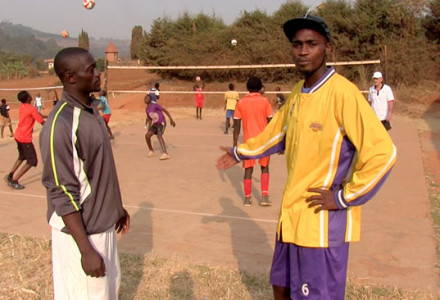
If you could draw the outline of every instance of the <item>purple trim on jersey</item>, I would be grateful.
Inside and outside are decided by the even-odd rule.
[[[272,285],[291,288],[291,299],[320,299],[343,300],[345,296],[345,289],[349,247],[349,243],[343,243],[339,246],[326,248],[314,248],[302,247],[289,243],[283,243],[280,238],[280,241],[276,241],[270,276],[270,281]]]
[[[341,202],[347,206],[359,206],[365,203],[373,197],[379,190],[389,175],[392,169],[392,167],[377,183],[370,191],[363,195],[349,202],[346,201],[343,195],[343,191],[341,190],[336,192],[335,194],[337,198],[336,199],[336,203],[338,207],[342,206]]]
[[[152,102],[147,107],[145,111],[146,111],[147,116],[151,119],[150,117],[150,113],[157,113],[159,118],[158,119],[157,121],[152,124],[162,124],[160,123],[166,124],[166,120],[164,115],[162,111],[163,109],[159,104]]]
[[[283,140],[273,146],[265,151],[257,155],[251,156],[243,155],[238,153],[237,151],[237,147],[233,147],[231,151],[231,154],[236,161],[238,162],[244,160],[254,159],[258,159],[264,157],[269,156],[273,154],[278,153],[284,150],[285,150],[285,135],[283,139]]]
[[[321,77],[312,87],[308,88],[302,87],[301,92],[302,93],[312,93],[318,89],[334,75],[336,72],[334,68],[335,67],[328,67],[324,74]]]
[[[345,237],[347,221],[347,212],[345,208],[340,210],[329,210],[328,213],[329,222],[328,223],[328,246],[331,247],[340,246],[345,241]]]
[[[339,160],[335,176],[333,182],[331,186],[331,190],[339,188],[341,184],[346,177],[356,153],[356,149],[352,143],[347,136],[344,136],[340,149]]]

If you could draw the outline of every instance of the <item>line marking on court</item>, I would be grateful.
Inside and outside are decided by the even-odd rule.
[[[162,212],[191,215],[211,217],[215,217],[227,219],[231,219],[249,221],[265,223],[277,223],[277,220],[261,219],[256,219],[244,217],[240,217],[227,215],[223,215],[207,213],[192,212],[188,211],[176,210],[168,209],[154,208],[150,208],[138,206],[128,205],[124,205],[125,208],[133,208],[143,210],[148,210]],[[46,199],[46,196],[40,195],[28,194],[0,191],[0,194],[11,195],[17,196],[28,197],[41,198]]]
[[[0,194],[10,195],[26,197],[42,198],[46,199],[46,196],[40,195],[29,194],[19,193],[10,192],[0,191]]]
[[[178,210],[165,209],[157,208],[149,208],[145,207],[137,206],[124,205],[124,207],[129,208],[135,208],[145,210],[157,211],[164,212],[180,214],[195,215],[200,216],[215,217],[227,219],[232,219],[249,221],[265,223],[275,223],[279,222],[277,220],[261,219],[257,219],[242,217],[232,216],[228,215],[224,215],[205,213],[194,212]]]

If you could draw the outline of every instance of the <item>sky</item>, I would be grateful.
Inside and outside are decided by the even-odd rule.
[[[253,11],[257,9],[271,14],[279,9],[281,5],[289,0],[160,0],[156,1],[144,0],[95,0],[96,6],[91,10],[84,9],[82,0],[0,0],[1,7],[0,16],[0,21],[8,21],[15,24],[21,24],[43,32],[59,34],[66,29],[72,37],[77,37],[82,29],[91,37],[98,39],[102,38],[131,39],[131,32],[134,26],[138,25],[142,26],[144,30],[149,31],[153,20],[162,17],[168,17],[174,20],[185,12],[194,15],[201,13],[219,16],[228,26],[240,16],[243,11]],[[302,0],[303,4],[308,7],[318,4],[322,0]]]

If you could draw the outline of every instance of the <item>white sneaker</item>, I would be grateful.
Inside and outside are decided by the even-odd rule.
[[[156,155],[157,154],[153,151],[149,151],[149,154],[148,152],[147,157],[155,157]]]
[[[163,153],[160,157],[160,160],[166,160],[170,158],[170,157],[167,153]]]

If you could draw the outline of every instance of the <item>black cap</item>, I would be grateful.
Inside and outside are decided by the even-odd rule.
[[[299,18],[292,19],[288,21],[283,25],[283,29],[286,36],[290,42],[298,30],[303,29],[310,29],[315,31],[319,33],[325,37],[329,41],[331,41],[331,36],[330,31],[327,25],[324,20],[318,17],[311,15],[307,14]]]

